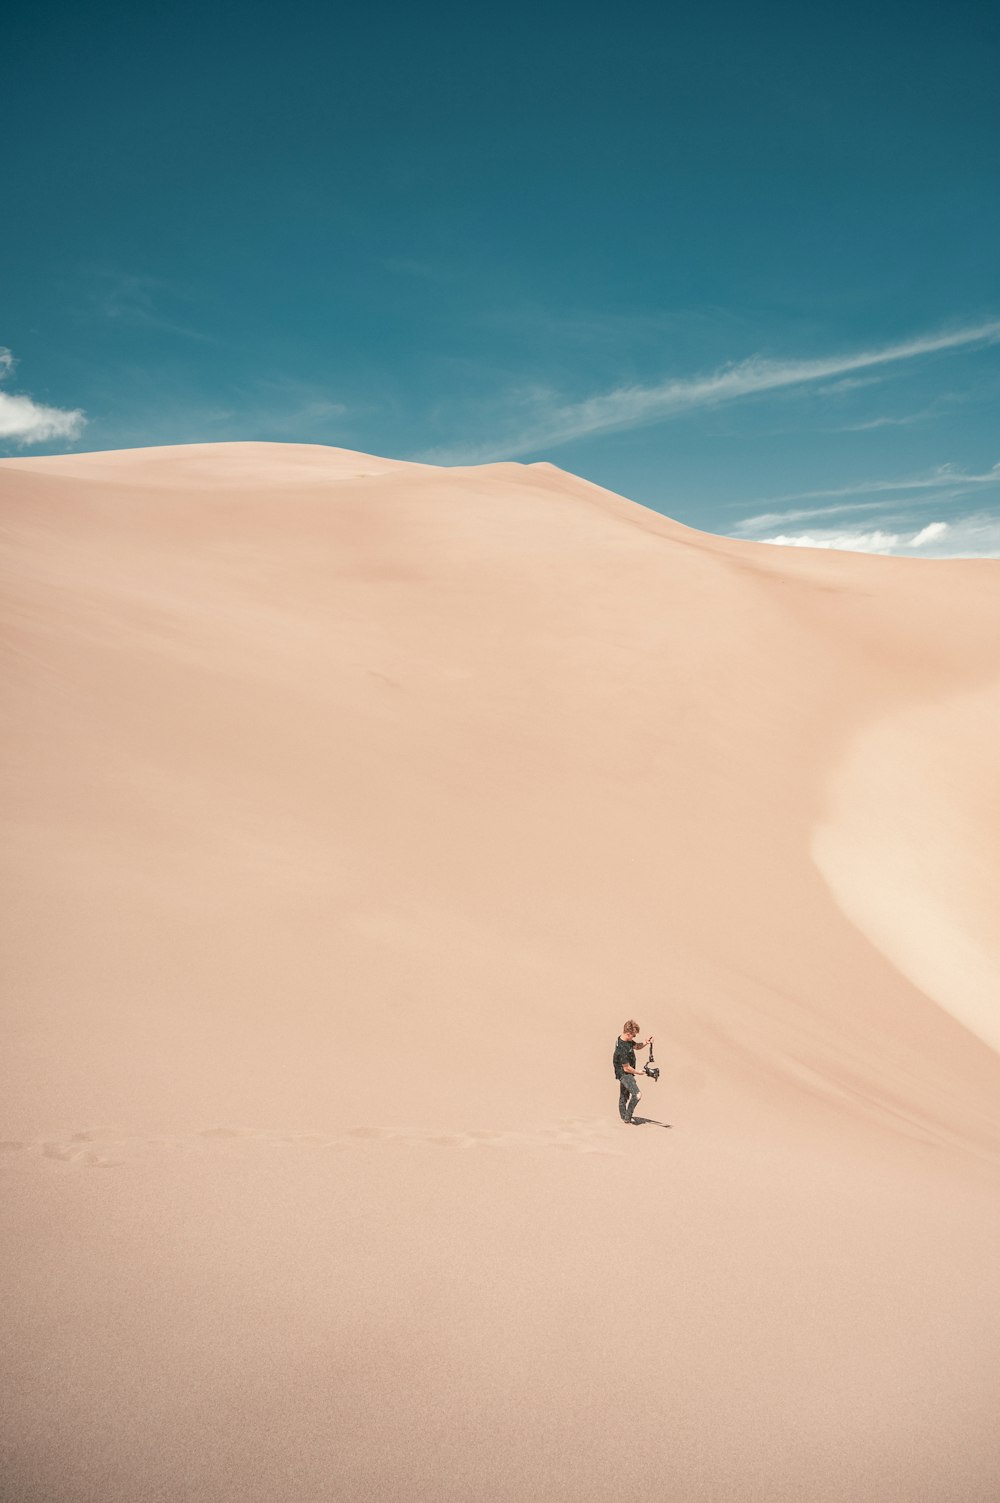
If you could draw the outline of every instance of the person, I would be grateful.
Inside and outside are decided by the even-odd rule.
[[[620,1087],[619,1109],[622,1120],[626,1123],[632,1124],[634,1111],[641,1095],[637,1079],[636,1050],[642,1050],[654,1042],[651,1034],[644,1043],[635,1043],[640,1030],[638,1023],[629,1018],[625,1023],[616,1044],[613,1057],[614,1071]]]

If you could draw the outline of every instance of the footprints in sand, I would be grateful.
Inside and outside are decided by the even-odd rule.
[[[0,1155],[27,1154],[74,1167],[107,1169],[118,1168],[158,1156],[263,1150],[331,1152],[358,1150],[394,1143],[407,1147],[459,1150],[517,1150],[550,1149],[588,1154],[619,1155],[622,1148],[614,1146],[616,1134],[607,1120],[574,1118],[554,1125],[495,1132],[480,1130],[448,1133],[359,1125],[337,1134],[302,1131],[279,1131],[224,1125],[206,1126],[186,1135],[148,1137],[127,1135],[112,1128],[83,1129],[65,1138],[49,1138],[28,1142],[0,1139]]]
[[[393,1141],[451,1149],[467,1150],[471,1149],[552,1148],[584,1153],[617,1154],[620,1150],[612,1146],[612,1135],[605,1120],[571,1119],[551,1127],[538,1127],[521,1131],[511,1130],[500,1132],[477,1130],[453,1133],[402,1131],[365,1127],[350,1128],[346,1136],[354,1140]]]

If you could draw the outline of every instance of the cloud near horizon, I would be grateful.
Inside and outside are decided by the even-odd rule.
[[[37,403],[28,396],[0,391],[0,442],[13,439],[22,447],[56,438],[71,440],[79,436],[86,422],[86,418],[82,410],[64,410]],[[11,374],[17,362],[9,349],[3,346],[0,350],[0,381]]]
[[[771,498],[767,504],[774,506],[793,501],[825,500],[834,504],[755,513],[733,525],[732,536],[758,538],[762,532],[779,525],[839,514],[884,510],[887,501],[879,500],[861,502],[835,499],[840,498],[929,490],[934,494],[924,497],[907,497],[910,505],[931,505],[960,496],[966,487],[1000,487],[1000,463],[984,474],[969,474],[950,465],[939,466],[928,474],[900,479],[862,482],[841,487],[786,494]]]
[[[551,393],[534,392],[531,405],[521,396],[515,404],[521,412],[529,405],[542,410],[532,423],[504,439],[468,448],[441,449],[419,456],[427,460],[456,463],[488,462],[540,451],[597,433],[640,427],[697,408],[843,376],[877,366],[906,361],[949,350],[1000,342],[1000,319],[937,335],[927,335],[882,348],[848,355],[804,360],[774,360],[756,356],[701,377],[672,379],[651,387],[627,386],[577,402],[559,403]]]
[[[741,519],[727,531],[736,538],[785,546],[832,548],[875,553],[912,554],[927,557],[1000,557],[1000,516],[984,513],[919,522],[911,513],[969,497],[970,488],[988,489],[1000,486],[1000,463],[984,473],[973,474],[945,464],[924,475],[861,483],[773,498],[771,502],[822,500],[824,504],[763,512]],[[807,523],[806,531],[790,532],[784,530],[794,523]],[[858,496],[874,496],[878,499],[853,500]]]
[[[878,528],[868,531],[820,528],[797,534],[783,534],[757,539],[761,542],[777,546],[831,549],[889,555],[943,559],[954,558],[1000,559],[1000,517],[987,514],[976,514],[946,521],[934,521],[914,531],[891,532]]]

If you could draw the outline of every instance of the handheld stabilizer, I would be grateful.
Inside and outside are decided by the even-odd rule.
[[[655,1081],[658,1081],[660,1074],[660,1069],[654,1063],[654,1056],[652,1044],[651,1043],[649,1053],[649,1058],[643,1067],[643,1073],[651,1078]]]

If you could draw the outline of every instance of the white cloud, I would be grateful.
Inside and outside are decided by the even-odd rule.
[[[837,532],[826,529],[818,529],[810,532],[794,535],[779,534],[773,537],[758,539],[762,542],[779,546],[830,549],[876,553],[893,553],[901,542],[899,535],[876,530],[869,532]]]
[[[949,524],[944,522],[932,522],[920,530],[912,539],[909,546],[915,548],[923,547],[928,543],[944,536],[949,532]]]
[[[877,366],[914,359],[948,350],[1000,341],[1000,319],[946,333],[924,336],[881,348],[847,355],[801,360],[771,360],[756,356],[701,377],[670,380],[651,387],[627,386],[577,402],[560,404],[553,396],[537,406],[532,423],[502,440],[451,453],[451,462],[460,463],[506,458],[550,448],[594,433],[635,428],[687,411],[767,392],[846,375]]]
[[[21,444],[34,444],[55,438],[72,439],[78,437],[87,420],[81,410],[67,411],[35,403],[31,398],[0,393],[0,439],[14,439]]]
[[[932,557],[1000,557],[1000,516],[983,513],[919,523],[912,514],[960,498],[968,500],[970,490],[1000,487],[1000,463],[983,473],[968,473],[948,464],[924,474],[897,480],[889,479],[777,497],[774,501],[834,498],[824,504],[757,513],[736,523],[731,530],[732,536],[783,546],[842,549],[852,551]],[[874,492],[878,499],[861,501],[836,499]],[[788,531],[790,523],[815,524],[802,531]],[[840,521],[825,526],[822,519],[837,517]]]
[[[37,403],[27,396],[0,392],[0,441],[12,439],[23,445],[34,444],[55,438],[72,439],[78,436],[87,420],[81,410],[62,410]],[[5,347],[0,347],[0,381],[10,375],[17,363],[11,351]]]
[[[1000,559],[1000,515],[975,514],[948,521],[935,521],[914,532],[910,529],[893,532],[877,529],[866,531],[845,529],[819,528],[796,534],[780,534],[758,540],[778,546],[819,548],[902,556],[918,556],[928,558],[977,558]]]

